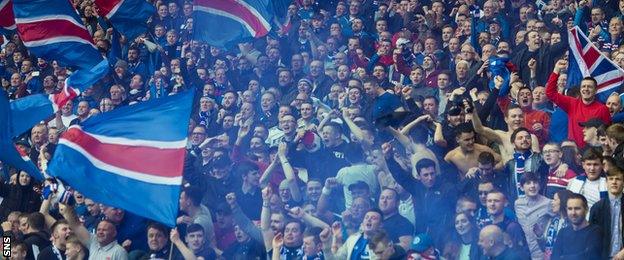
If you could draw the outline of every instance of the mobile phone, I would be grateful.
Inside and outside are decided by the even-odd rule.
[[[38,71],[33,71],[31,74],[31,76],[39,76],[40,74],[40,72]]]

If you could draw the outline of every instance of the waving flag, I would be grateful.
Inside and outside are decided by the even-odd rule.
[[[604,103],[610,94],[618,89],[624,82],[624,70],[603,54],[600,51],[585,35],[580,28],[576,26],[568,31],[569,51],[569,61],[567,86],[579,86],[582,79],[589,76],[593,77],[598,82],[597,91],[597,96],[600,101]]]
[[[26,152],[17,148],[14,143],[13,138],[14,138],[33,126],[44,118],[49,117],[52,113],[44,115],[38,114],[34,114],[30,115],[26,118],[19,118],[24,115],[24,108],[31,108],[33,103],[43,103],[50,104],[49,100],[41,95],[37,95],[27,98],[19,99],[9,103],[6,92],[0,87],[0,122],[3,122],[0,125],[0,161],[26,172],[39,181],[43,181],[43,176],[36,166],[31,162],[29,157]]]
[[[148,30],[147,21],[151,15],[155,14],[155,8],[145,0],[95,0],[95,4],[99,9],[98,11],[99,15],[106,17],[119,32],[131,40]]]
[[[178,203],[187,139],[187,123],[192,109],[193,92],[188,91],[179,94],[124,107],[93,117],[78,125],[72,126],[61,137],[54,156],[48,167],[48,173],[60,179],[86,196],[104,204],[124,209],[141,216],[174,226],[178,210]]]
[[[16,29],[15,20],[13,13],[13,5],[11,0],[0,0],[0,33],[6,34],[7,35],[11,33]]]
[[[102,56],[93,44],[92,39],[74,8],[65,0],[14,0],[13,7],[17,29],[20,37],[27,48],[37,56],[50,60],[55,60],[62,66],[67,66],[76,70],[68,79],[66,83],[80,91],[89,87],[108,72],[108,63]]]
[[[273,17],[273,8],[270,0],[194,0],[194,24],[203,26],[195,26],[194,37],[196,40],[205,41],[214,46],[222,47],[226,47],[251,38],[257,38],[267,35],[271,30],[271,26],[270,22]]]

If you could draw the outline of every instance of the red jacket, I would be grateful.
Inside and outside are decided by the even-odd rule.
[[[568,114],[568,138],[574,140],[581,149],[586,145],[583,139],[582,127],[578,124],[592,118],[598,118],[606,124],[611,124],[611,117],[608,108],[603,104],[596,100],[587,105],[579,98],[568,97],[557,92],[557,82],[559,75],[553,72],[548,79],[546,86],[546,95],[550,100]]]

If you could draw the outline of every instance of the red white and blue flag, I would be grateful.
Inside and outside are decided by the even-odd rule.
[[[126,210],[139,215],[174,227],[178,209],[178,201],[186,150],[188,123],[192,108],[193,92],[188,91],[179,94],[124,107],[92,117],[78,125],[71,126],[60,139],[53,158],[48,167],[49,174],[60,179],[74,189],[99,202]]]
[[[597,96],[600,101],[604,103],[608,97],[612,92],[617,91],[624,82],[624,70],[612,61],[598,49],[577,26],[568,31],[569,51],[569,61],[567,86],[579,86],[581,81],[585,77],[592,77],[598,82],[597,91]]]
[[[12,0],[0,0],[0,33],[6,34],[7,35],[15,31],[16,27],[15,20],[13,13],[13,7]]]
[[[69,67],[74,70],[72,74],[68,79],[67,84],[78,91],[86,89],[108,73],[108,63],[99,52],[93,43],[90,35],[78,14],[68,0],[13,0],[13,9],[18,33],[25,46],[35,55],[50,60],[56,60],[60,66]]]
[[[194,0],[194,39],[201,41],[206,41],[208,44],[219,47],[230,47],[234,44],[253,38],[258,38],[264,36],[270,32],[272,27],[270,22],[273,18],[273,6],[270,0]]]
[[[144,0],[95,0],[95,3],[98,8],[98,13],[99,15],[107,18],[112,24],[114,28],[129,39],[134,39],[141,34],[146,32],[148,30],[147,21],[151,15],[155,14],[155,9],[153,5]]]

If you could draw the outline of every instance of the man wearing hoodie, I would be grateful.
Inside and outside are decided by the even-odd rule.
[[[24,242],[28,245],[26,259],[28,260],[32,260],[36,259],[35,256],[39,256],[40,252],[50,245],[49,237],[47,233],[44,232],[45,220],[44,216],[40,212],[36,212],[28,214],[27,218],[20,218],[20,228],[24,234]]]

